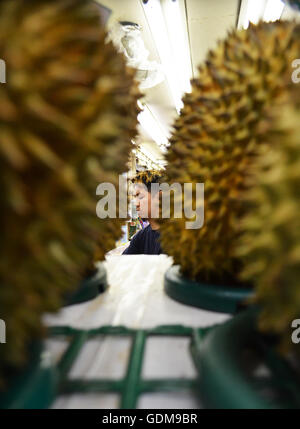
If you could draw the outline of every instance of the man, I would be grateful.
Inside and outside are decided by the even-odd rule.
[[[159,241],[160,234],[159,231],[159,226],[154,219],[158,212],[160,192],[152,192],[151,196],[151,183],[159,183],[160,176],[159,173],[152,171],[146,171],[138,174],[133,181],[135,184],[135,203],[138,214],[142,219],[148,219],[149,225],[134,235],[129,245],[122,254],[158,254],[162,253]]]

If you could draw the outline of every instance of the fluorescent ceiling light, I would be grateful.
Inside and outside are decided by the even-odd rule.
[[[171,136],[171,128],[166,122],[166,117],[164,121],[160,110],[157,109],[157,106],[150,104],[145,103],[145,105],[149,110],[152,115],[153,115],[154,119],[158,122],[158,125],[163,133],[166,137],[168,141]],[[167,119],[170,120],[170,118]],[[169,145],[169,144],[170,143],[166,144]]]
[[[152,154],[143,147],[139,146],[137,152],[136,156],[139,161],[146,163],[148,169],[149,168],[158,169],[163,168],[166,163],[166,162],[160,159],[154,158],[153,159],[153,154]]]
[[[192,77],[192,69],[191,62],[189,45],[187,36],[187,32],[184,28],[184,23],[181,14],[179,0],[162,0],[162,6],[166,24],[167,25],[168,35],[172,48],[175,63],[181,82],[181,87],[183,92],[191,92],[191,87],[190,80]]]
[[[186,61],[189,50],[184,37],[183,24],[181,18],[178,1],[167,0],[163,0],[162,3],[158,0],[150,0],[145,4],[142,2],[143,7],[156,47],[159,56],[167,79],[177,112],[183,107],[182,99],[183,93],[190,89],[187,83],[191,76],[191,70],[189,71],[190,60]]]
[[[238,28],[242,28],[247,29],[249,25],[249,21],[256,25],[261,19],[267,22],[279,20],[281,17],[282,13],[284,9],[284,4],[282,0],[243,0],[241,6],[239,20]]]
[[[158,122],[155,118],[151,112],[151,111],[147,105],[145,103],[144,108],[144,110],[138,114],[137,118],[140,123],[142,127],[160,147],[163,146],[167,146],[168,144],[168,139]]]
[[[247,29],[249,25],[249,22],[252,22],[253,24],[257,24],[260,19],[262,18],[265,7],[265,0],[260,1],[254,0],[248,0],[246,3],[246,10],[243,21],[242,25],[244,29]]]
[[[279,20],[284,9],[284,5],[283,1],[279,0],[268,0],[265,9],[263,17],[263,20],[267,22]]]

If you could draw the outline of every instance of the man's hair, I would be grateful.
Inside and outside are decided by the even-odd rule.
[[[148,192],[151,192],[151,184],[154,183],[161,183],[162,177],[163,177],[161,172],[157,170],[145,170],[147,171],[138,172],[134,178],[132,179],[132,183],[136,183],[136,184],[140,183],[144,184],[147,188]]]

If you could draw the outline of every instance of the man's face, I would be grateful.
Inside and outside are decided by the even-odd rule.
[[[148,192],[147,188],[145,185],[141,184],[136,184],[134,188],[134,190],[135,204],[138,215],[142,218],[146,219],[151,218],[152,213],[151,212],[151,192]],[[158,192],[152,196],[152,202],[153,208],[158,207],[159,201],[159,194]],[[153,215],[155,218],[155,213]]]

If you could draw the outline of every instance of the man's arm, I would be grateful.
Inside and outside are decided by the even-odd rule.
[[[140,247],[140,234],[142,231],[141,229],[136,235],[132,237],[130,244],[125,250],[122,254],[122,255],[127,254],[140,254],[142,253]]]

